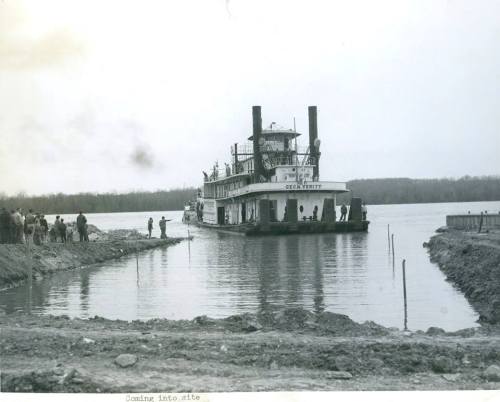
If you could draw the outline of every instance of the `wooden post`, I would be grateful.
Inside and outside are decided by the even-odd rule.
[[[392,258],[394,262],[394,234],[391,234],[392,250]]]
[[[408,330],[407,325],[407,301],[406,282],[405,265],[405,261],[404,258],[402,262],[403,280],[403,284],[404,304],[404,329],[405,331]]]
[[[26,241],[27,246],[28,268],[28,282],[27,286],[28,286],[27,292],[28,290],[27,299],[27,314],[31,314],[32,300],[32,285],[33,265],[32,267],[33,260],[31,254],[31,248],[29,240],[29,236],[27,236]]]
[[[188,236],[188,251],[189,265],[190,263],[191,256],[190,249],[190,236],[189,225],[189,221],[188,223],[188,230],[187,228]]]
[[[136,240],[136,248],[135,252],[136,258],[136,266],[137,280],[137,284],[139,284],[139,267],[138,250],[138,240]]]

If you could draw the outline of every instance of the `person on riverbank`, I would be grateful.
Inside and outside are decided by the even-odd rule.
[[[88,225],[89,224],[85,223],[84,228],[84,240],[85,242],[89,242],[88,229]]]
[[[82,211],[80,211],[76,221],[77,225],[77,229],[79,233],[79,241],[81,242],[88,241],[87,228],[87,220],[85,216],[83,215]]]
[[[20,208],[17,208],[17,210],[13,211],[13,218],[15,226],[15,230],[13,234],[14,239],[12,243],[23,243],[24,231],[24,223],[25,221]]]
[[[41,245],[42,243],[42,233],[43,229],[40,223],[40,219],[41,219],[39,214],[38,213],[35,217],[34,229],[33,234],[33,243],[36,245]]]
[[[163,215],[162,218],[159,222],[159,226],[161,231],[161,235],[160,237],[161,239],[165,239],[167,238],[166,233],[166,223],[167,221]]]
[[[52,243],[57,242],[57,236],[54,224],[50,229],[48,233],[49,237],[49,241]]]
[[[10,243],[11,239],[11,221],[12,223],[11,215],[8,210],[4,207],[0,210],[0,244],[3,244]]]
[[[15,214],[16,212],[13,208],[10,212],[10,220],[11,218],[10,230],[9,243],[13,244],[16,243],[17,235],[17,229],[16,218]]]
[[[60,217],[61,216],[57,215],[53,225],[53,232],[55,237],[55,241],[56,243],[59,237],[60,239],[60,233],[59,229],[60,225]]]
[[[73,243],[74,223],[72,224],[67,225],[66,236],[66,242],[69,243]]]
[[[35,228],[35,216],[32,209],[29,209],[29,210],[25,217],[24,222],[24,231],[26,243],[32,243],[33,241],[34,234]]]
[[[153,220],[151,216],[148,221],[148,227],[149,239],[151,239],[153,227]]]
[[[41,236],[41,240],[43,244],[44,243],[47,241],[47,235],[49,230],[48,225],[48,223],[43,214],[40,217]]]
[[[341,215],[339,221],[346,221],[347,211],[347,206],[343,203],[340,210],[341,211]]]
[[[59,230],[61,238],[61,242],[66,244],[67,225],[64,223],[64,219],[61,219],[59,226]]]

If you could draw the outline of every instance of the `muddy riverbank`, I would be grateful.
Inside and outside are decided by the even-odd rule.
[[[342,315],[327,313],[316,315],[301,309],[288,309],[272,315],[239,315],[217,320],[202,316],[189,321],[152,320],[148,321],[113,321],[98,317],[87,320],[48,316],[34,316],[18,314],[0,316],[1,386],[5,392],[160,392],[323,390],[410,390],[497,389],[500,384],[500,329],[489,326],[449,333],[433,327],[426,332],[407,333],[370,323],[359,324]]]
[[[0,289],[17,285],[21,283],[27,279],[30,266],[31,266],[34,279],[59,271],[73,269],[118,258],[127,255],[154,248],[163,247],[178,243],[181,238],[170,238],[165,240],[157,239],[132,239],[128,236],[107,236],[95,241],[81,243],[77,242],[71,243],[45,243],[39,246],[33,245],[29,252],[25,244],[0,244]]]
[[[442,271],[446,274],[448,280],[464,293],[466,298],[480,315],[480,322],[500,323],[500,232],[494,231],[484,233],[450,230],[433,236],[428,244],[429,253],[431,260],[437,263]]]

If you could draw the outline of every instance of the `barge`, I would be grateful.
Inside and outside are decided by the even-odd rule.
[[[364,219],[360,198],[352,198],[348,219],[336,221],[336,195],[347,192],[346,183],[334,181],[321,181],[319,176],[320,142],[318,135],[316,106],[308,107],[309,127],[309,144],[306,149],[297,147],[297,139],[301,134],[294,129],[286,129],[278,126],[273,122],[267,129],[262,129],[261,106],[252,106],[253,134],[248,139],[249,143],[241,145],[235,143],[231,148],[231,162],[220,169],[217,161],[209,173],[203,172],[204,178],[203,186],[198,191],[198,195],[195,205],[195,219],[188,220],[202,227],[215,229],[248,235],[366,231],[370,222]]]

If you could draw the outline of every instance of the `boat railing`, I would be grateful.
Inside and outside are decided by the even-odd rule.
[[[290,142],[287,148],[285,150],[283,142],[277,141],[266,141],[261,147],[261,153],[276,152],[296,152],[300,154],[304,154],[307,153],[308,147],[306,146],[296,146],[294,142]],[[234,156],[236,151],[242,158],[246,157],[248,158],[253,156],[253,142],[247,142],[243,144],[237,144],[236,150],[233,144],[231,147],[231,155]]]

